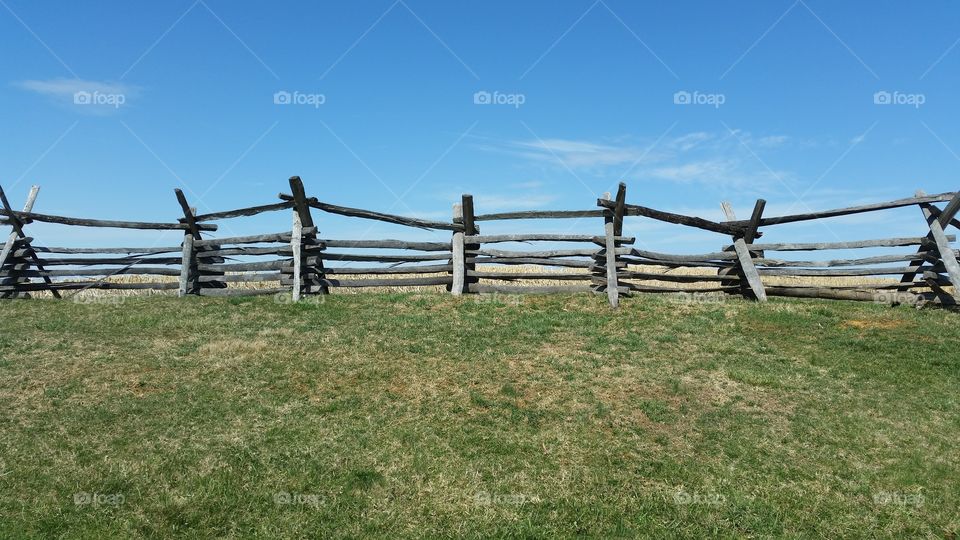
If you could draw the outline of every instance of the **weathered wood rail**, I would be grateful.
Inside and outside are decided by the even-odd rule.
[[[954,192],[929,195],[919,191],[913,198],[783,216],[764,216],[765,201],[758,199],[748,219],[740,220],[727,202],[721,205],[726,221],[719,222],[628,203],[626,185],[621,183],[615,195],[605,194],[592,209],[525,211],[477,214],[472,195],[463,195],[448,223],[330,204],[309,196],[300,177],[289,178],[290,193],[279,193],[279,202],[199,215],[179,189],[174,191],[182,216],[168,223],[75,218],[34,212],[39,187],[32,188],[22,210],[14,210],[0,188],[0,225],[11,227],[0,254],[0,298],[26,298],[41,291],[59,297],[88,289],[177,291],[180,296],[288,295],[294,302],[306,295],[326,294],[336,288],[444,286],[452,295],[495,293],[522,294],[581,292],[603,294],[615,308],[622,297],[633,293],[720,292],[763,302],[771,295],[901,303],[931,302],[953,305],[960,299],[960,267],[948,228],[959,227],[960,194]],[[916,206],[928,232],[926,236],[819,242],[758,242],[765,232],[779,225]],[[158,231],[183,230],[181,245],[132,247],[57,247],[36,245],[25,229],[35,222],[81,227],[104,227]],[[637,247],[637,237],[624,235],[624,222],[635,217],[712,232],[728,238],[719,251],[699,254],[663,253]],[[397,239],[324,239],[312,211],[450,234],[450,241],[412,241]],[[214,238],[206,236],[218,230],[217,221],[290,211],[290,229],[266,234]],[[485,234],[479,229],[488,222],[574,220],[597,224],[594,234],[575,234],[564,231]],[[777,253],[856,250],[870,248],[915,248],[906,252],[854,257],[820,256],[801,259],[778,258]],[[517,266],[536,265],[519,272]]]

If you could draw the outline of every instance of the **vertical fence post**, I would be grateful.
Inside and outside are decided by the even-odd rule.
[[[746,299],[751,297],[764,303],[767,299],[760,275],[753,262],[753,256],[758,253],[749,251],[747,244],[752,242],[757,236],[757,232],[766,201],[762,199],[758,199],[743,236],[733,238],[734,246],[738,261],[732,270],[739,273],[741,292]],[[736,216],[730,203],[725,201],[720,204],[728,221],[736,221]]]
[[[292,299],[294,303],[300,301],[302,290],[302,222],[299,213],[293,210],[292,215],[293,224],[291,238],[291,246],[293,258],[293,270]]]
[[[608,300],[612,308],[618,308],[619,304],[619,290],[617,272],[615,221],[615,212],[608,209],[604,209],[605,247],[606,285],[606,289]],[[610,193],[603,193],[603,200],[610,200]]]
[[[465,277],[466,271],[464,249],[464,233],[460,231],[454,231],[451,243],[452,261],[452,275],[451,294],[455,296],[461,296],[464,291],[466,283]],[[461,204],[453,204],[453,223],[462,222],[463,212]]]
[[[475,223],[475,217],[473,196],[469,194],[463,194],[461,203],[462,219],[464,227],[464,236],[479,235],[479,229]],[[479,282],[478,278],[470,276],[469,273],[476,270],[476,264],[473,262],[466,262],[464,266],[464,292],[469,292],[470,284]],[[471,251],[479,250],[481,246],[473,243],[467,244],[465,242],[464,251]],[[475,259],[476,255],[468,255],[465,253],[464,260]]]
[[[195,294],[195,270],[196,264],[194,244],[194,238],[192,234],[188,232],[183,235],[181,262],[181,271],[179,279],[179,287],[178,296],[183,297],[189,294]]]

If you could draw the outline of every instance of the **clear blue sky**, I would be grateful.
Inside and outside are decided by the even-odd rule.
[[[48,2],[1,0],[0,181],[18,206],[32,183],[43,186],[36,211],[90,217],[168,221],[180,216],[172,188],[181,186],[201,212],[274,202],[291,174],[301,175],[310,194],[328,202],[448,220],[450,206],[464,191],[476,195],[477,211],[591,208],[597,195],[627,181],[629,201],[719,219],[719,201],[729,200],[745,215],[757,197],[766,197],[770,214],[910,196],[918,187],[932,193],[960,189],[960,106],[956,97],[960,71],[960,4],[943,0],[919,3],[768,0],[747,2],[524,1],[446,1],[270,2],[173,0],[161,2]],[[923,230],[918,210],[890,213],[890,222],[867,217],[796,229],[793,238],[872,237]],[[651,247],[686,238],[692,246],[718,247],[718,237],[635,221],[629,227]],[[285,91],[318,104],[274,104],[274,93]],[[334,219],[319,225],[341,237],[360,235]],[[485,92],[511,103],[475,104],[476,92]],[[705,104],[675,104],[676,92],[688,92]],[[232,224],[236,231],[264,230],[266,221]],[[76,91],[101,98],[103,105],[75,103]],[[884,91],[903,104],[875,104],[874,93]],[[270,226],[286,227],[290,216],[270,216]],[[98,232],[106,241],[130,232]]]

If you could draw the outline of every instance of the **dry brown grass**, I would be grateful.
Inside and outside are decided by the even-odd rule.
[[[791,287],[861,287],[868,290],[880,286],[897,284],[899,280],[893,277],[819,277],[763,276],[764,285]],[[81,300],[85,298],[149,296],[157,295],[176,296],[177,290],[107,290],[91,288],[83,291],[68,291],[63,295]],[[536,265],[479,265],[478,270],[517,274],[546,273],[586,275],[588,271],[559,269]],[[331,288],[331,294],[391,293],[414,292],[445,292],[445,286],[399,286],[395,287]],[[657,266],[630,265],[629,270],[647,273],[661,273],[667,275],[690,275],[717,276],[717,269],[706,267],[689,267],[665,268]],[[644,286],[677,288],[693,292],[716,287],[720,283],[713,281],[679,283],[671,281],[630,279],[631,283]],[[587,280],[579,281],[537,278],[539,279],[505,280],[482,279],[484,284],[504,285],[549,286],[579,284],[589,284]],[[114,283],[176,282],[177,278],[169,276],[132,276],[112,276],[103,281]],[[279,287],[279,281],[245,283],[229,283],[227,288],[266,289]],[[391,278],[440,277],[448,274],[437,273],[433,274],[394,274]],[[349,280],[377,279],[384,276],[360,275],[350,275]],[[50,293],[34,293],[36,297],[48,297]],[[929,289],[917,289],[925,292]]]

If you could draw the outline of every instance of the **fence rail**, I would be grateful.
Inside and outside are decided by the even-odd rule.
[[[121,290],[177,290],[179,295],[226,296],[289,293],[294,300],[340,288],[443,286],[453,295],[485,293],[555,293],[586,292],[604,294],[615,308],[621,297],[636,292],[722,292],[764,302],[769,295],[901,303],[932,302],[954,306],[960,299],[960,265],[947,228],[959,227],[960,193],[924,194],[887,202],[773,217],[764,217],[765,201],[757,200],[749,219],[738,219],[729,203],[721,203],[726,220],[716,221],[628,203],[625,183],[596,202],[596,208],[581,210],[547,210],[476,214],[472,195],[465,195],[454,207],[449,223],[330,204],[308,196],[299,176],[289,179],[290,193],[279,193],[279,202],[199,215],[179,189],[174,192],[183,216],[170,223],[138,222],[67,217],[33,212],[39,188],[32,188],[21,210],[14,210],[0,188],[0,225],[12,228],[0,253],[0,298],[24,298],[45,291],[57,298],[88,289]],[[757,243],[766,231],[779,225],[916,206],[928,232],[925,236],[819,242]],[[37,245],[24,229],[36,222],[70,226],[183,231],[183,240],[179,246],[115,247],[57,247]],[[662,253],[636,247],[637,238],[623,235],[625,218],[639,217],[711,232],[727,238],[718,252],[696,254]],[[450,241],[411,241],[395,239],[334,239],[321,236],[312,211],[393,224],[421,230],[450,231]],[[482,235],[478,222],[557,219],[596,220],[596,235],[552,231]],[[218,229],[217,221],[290,210],[291,229],[268,234],[214,238],[203,236]],[[769,253],[853,250],[867,248],[914,248],[903,253],[843,258],[812,256],[802,260],[781,259]],[[536,265],[534,271],[510,271],[520,265]],[[521,248],[503,248],[503,243],[522,244]],[[139,281],[117,279],[134,275]],[[558,248],[556,242],[575,246]]]

